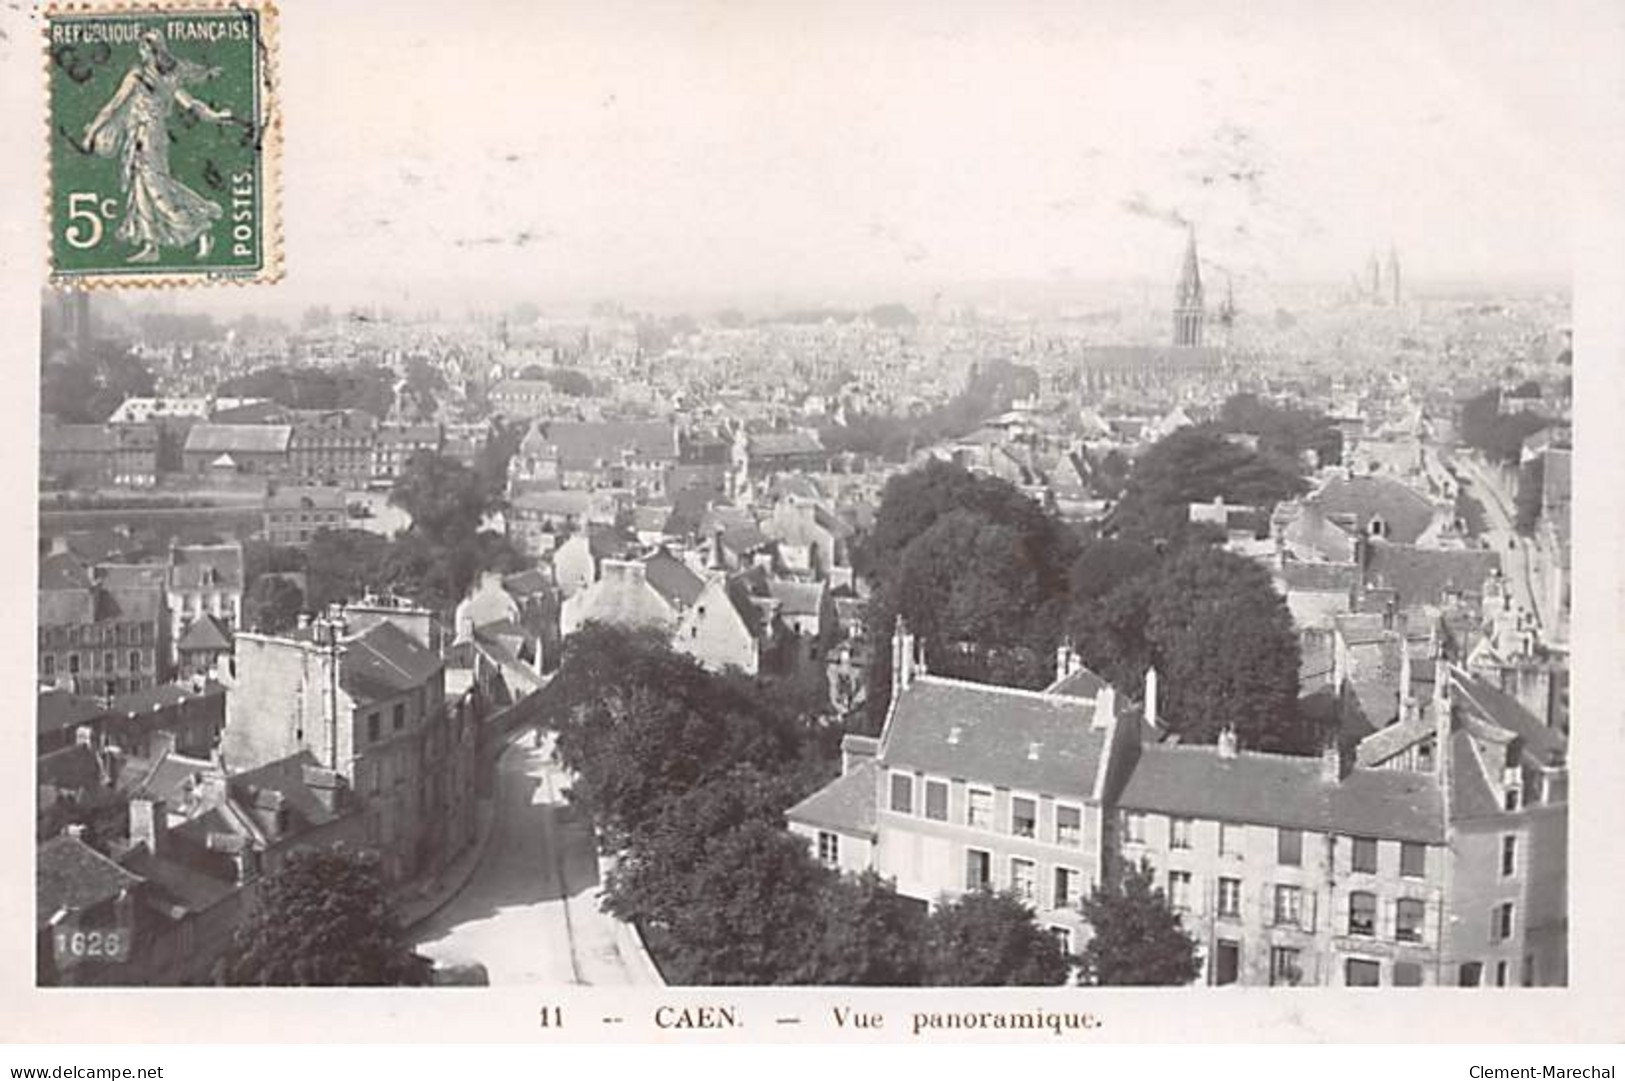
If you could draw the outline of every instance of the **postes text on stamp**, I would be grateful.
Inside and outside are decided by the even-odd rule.
[[[275,9],[268,3],[159,0],[149,3],[92,3],[55,6],[46,11],[50,256],[52,283],[74,287],[272,281],[281,275],[276,164],[280,129],[274,75]]]

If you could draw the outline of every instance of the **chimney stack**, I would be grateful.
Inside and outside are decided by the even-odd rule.
[[[1154,729],[1160,731],[1159,696],[1159,677],[1155,665],[1148,667],[1145,678],[1144,703],[1145,717],[1150,726]]]
[[[158,857],[166,853],[167,809],[165,801],[146,798],[136,798],[129,802],[129,832],[131,843],[138,845],[144,845],[151,856]]]
[[[1116,718],[1116,691],[1108,684],[1097,692],[1094,701],[1094,710],[1092,722],[1092,728],[1099,730],[1109,729],[1114,725]]]
[[[1343,771],[1343,753],[1338,737],[1334,734],[1322,749],[1321,758],[1321,779],[1329,783],[1338,783],[1342,779]]]
[[[1233,727],[1226,727],[1219,732],[1217,739],[1217,746],[1218,756],[1222,759],[1235,759],[1238,755],[1238,744],[1236,732]]]

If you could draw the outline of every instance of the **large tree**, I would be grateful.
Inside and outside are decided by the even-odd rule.
[[[1123,496],[1106,523],[1109,530],[1119,536],[1142,543],[1181,546],[1210,532],[1189,522],[1189,506],[1193,503],[1206,503],[1222,497],[1227,503],[1268,507],[1306,491],[1308,486],[1296,463],[1274,454],[1260,453],[1227,439],[1222,431],[1210,426],[1193,426],[1180,429],[1158,441],[1136,460]]]
[[[1218,424],[1226,432],[1251,434],[1257,437],[1261,451],[1279,456],[1288,461],[1297,461],[1306,452],[1313,452],[1321,465],[1334,465],[1342,462],[1342,432],[1323,414],[1312,409],[1278,405],[1265,401],[1254,394],[1243,393],[1231,396],[1221,407]]]
[[[870,869],[857,876],[830,880],[819,896],[819,935],[813,947],[804,983],[840,986],[919,986],[924,979],[927,918],[924,906],[898,895],[892,885]]]
[[[305,596],[296,583],[284,575],[272,573],[262,575],[255,580],[244,600],[245,625],[247,629],[268,634],[281,634],[295,627],[304,608]]]
[[[232,984],[262,986],[382,986],[416,982],[420,968],[404,940],[387,900],[376,858],[337,846],[293,852],[279,868],[258,881],[253,908],[237,932],[235,948],[227,963],[226,978]]]
[[[1140,687],[1148,665],[1159,672],[1158,719],[1187,742],[1211,743],[1226,728],[1233,729],[1245,747],[1286,752],[1313,752],[1319,735],[1303,729],[1297,715],[1300,648],[1290,615],[1263,566],[1220,549],[1198,545],[1159,561],[1153,569],[1098,599],[1080,598],[1073,606],[1069,625],[1083,661],[1118,687]]]
[[[1065,603],[1068,570],[1079,548],[1079,538],[1056,518],[1006,481],[976,475],[947,463],[933,462],[888,481],[873,533],[865,548],[875,589],[866,618],[872,649],[868,675],[870,723],[877,726],[889,703],[891,656],[887,648],[897,616],[902,616],[921,639],[933,669],[966,678],[1031,685],[1044,683]]]
[[[802,743],[795,728],[780,714],[766,707],[750,684],[709,673],[691,658],[674,652],[662,637],[651,632],[633,632],[600,624],[587,624],[569,638],[546,710],[546,722],[557,731],[558,760],[576,774],[571,799],[588,808],[613,842],[625,840],[655,814],[663,800],[697,787],[735,767],[754,766],[770,772],[792,772],[801,760]]]
[[[925,983],[938,986],[1039,986],[1065,983],[1071,965],[1057,938],[1034,922],[1032,910],[1015,896],[978,889],[938,905],[928,918]]]
[[[1081,904],[1081,913],[1093,932],[1081,953],[1079,983],[1093,985],[1132,986],[1182,986],[1192,982],[1201,971],[1196,940],[1185,930],[1162,890],[1156,886],[1152,869],[1146,864],[1127,868],[1114,885],[1098,885]]]

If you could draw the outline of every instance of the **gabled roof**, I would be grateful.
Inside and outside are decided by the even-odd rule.
[[[784,815],[790,821],[840,832],[874,838],[876,834],[876,763],[872,760],[859,763],[848,773],[836,779],[788,809]]]
[[[176,646],[178,652],[213,652],[230,649],[232,645],[231,637],[219,620],[211,614],[205,613],[190,624],[183,633]]]
[[[143,879],[125,870],[81,840],[65,835],[50,839],[39,845],[36,854],[36,927],[44,928],[58,911],[82,910],[116,899],[122,891],[141,885]]]
[[[171,587],[178,590],[213,589],[241,589],[244,585],[244,549],[239,543],[210,545],[179,545],[170,550],[169,580]]]
[[[1385,537],[1395,543],[1412,544],[1432,525],[1436,512],[1434,505],[1427,497],[1400,481],[1384,476],[1361,476],[1332,478],[1305,501],[1329,517],[1350,516],[1355,520],[1357,533],[1368,533],[1371,520],[1380,516],[1386,526]]]
[[[1092,728],[1094,704],[1086,700],[923,675],[915,679],[896,700],[886,731],[880,758],[884,765],[1037,793],[1084,799],[1090,798],[1106,732]]]
[[[405,631],[387,620],[379,622],[358,636],[345,640],[340,679],[341,684],[352,697],[363,702],[393,697],[409,692],[427,683],[442,666],[440,659]]]
[[[1046,694],[1067,696],[1084,699],[1092,699],[1102,690],[1109,686],[1108,681],[1080,663],[1075,671],[1056,680],[1044,689]]]
[[[227,781],[230,796],[250,809],[259,803],[261,794],[275,793],[296,819],[289,832],[324,825],[339,817],[328,809],[310,783],[312,778],[327,772],[313,753],[307,748],[294,754],[230,776]]]
[[[779,602],[779,614],[787,616],[817,615],[821,612],[827,587],[825,582],[801,582],[771,577],[766,584],[767,592]]]
[[[750,456],[766,458],[825,454],[825,448],[814,433],[806,431],[796,431],[750,433],[747,438],[747,449]]]
[[[1294,592],[1320,592],[1351,593],[1361,581],[1360,567],[1353,563],[1328,563],[1306,562],[1293,560],[1283,564],[1279,571],[1280,577],[1288,590]]]
[[[89,567],[72,552],[64,552],[40,558],[38,568],[38,590],[79,590],[88,589],[92,583]]]
[[[678,430],[675,425],[661,421],[622,421],[574,422],[556,421],[538,427],[544,451],[556,455],[564,469],[586,469],[619,463],[624,453],[640,459],[675,460],[678,456]]]
[[[1118,802],[1125,809],[1293,829],[1436,844],[1443,842],[1445,821],[1442,787],[1432,775],[1398,770],[1356,768],[1337,782],[1324,779],[1320,758],[1244,752],[1226,759],[1212,746],[1155,744],[1144,747]]]
[[[1329,560],[1346,563],[1353,560],[1355,553],[1354,539],[1348,531],[1328,520],[1320,510],[1312,505],[1300,504],[1296,509],[1297,513],[1285,526],[1282,533],[1283,540],[1289,545],[1314,551]]]
[[[38,786],[69,792],[94,791],[102,788],[105,778],[101,762],[94,750],[83,744],[75,743],[38,757],[36,761],[36,777]]]

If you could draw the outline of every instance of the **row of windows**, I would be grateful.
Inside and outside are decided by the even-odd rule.
[[[67,654],[65,671],[71,675],[78,675],[83,671],[112,673],[116,671],[139,672],[151,667],[153,662],[152,651],[131,650],[125,655],[126,665],[121,669],[118,665],[118,654],[112,651],[85,654],[83,660],[80,653]],[[58,659],[54,653],[41,654],[41,673],[48,678],[58,673]]]
[[[1375,838],[1350,836],[1352,870],[1357,873],[1377,873],[1380,842]],[[1277,863],[1284,866],[1302,866],[1304,830],[1277,828]],[[1401,876],[1422,878],[1426,876],[1426,845],[1413,842],[1399,842]],[[1170,850],[1191,850],[1193,846],[1194,819],[1170,816],[1166,818],[1167,845]],[[1243,859],[1243,826],[1221,820],[1218,824],[1218,854]],[[1124,842],[1142,844],[1147,843],[1147,815],[1139,812],[1125,812],[1122,819]]]
[[[1008,862],[1008,889],[1022,900],[1034,906],[1055,909],[1076,908],[1083,899],[1085,887],[1083,872],[1075,867],[1051,866],[1046,881],[1049,888],[1047,895],[1040,895],[1040,867],[1034,860],[1013,856]],[[966,850],[965,890],[995,889],[993,855],[989,851],[970,848]]]
[[[377,742],[382,736],[381,717],[379,712],[375,711],[367,715],[366,721],[368,742]],[[395,703],[392,709],[391,726],[391,733],[398,733],[404,729],[406,717],[406,708],[404,703]],[[419,703],[421,707],[422,695],[419,691]]]
[[[923,781],[923,792],[916,811],[916,779],[908,774],[892,773],[889,807],[895,813],[912,815],[918,813],[926,819],[945,822],[949,821],[949,786],[946,780],[928,778]],[[1074,805],[1057,804],[1051,828],[1041,840],[1071,847],[1082,847],[1082,808]],[[991,789],[968,788],[962,825],[990,831],[995,830],[994,793]],[[1037,799],[1020,795],[1011,797],[1009,834],[1016,837],[1038,839]]]
[[[1303,951],[1297,947],[1271,946],[1269,957],[1269,983],[1273,986],[1295,986],[1304,982]],[[1219,939],[1215,948],[1212,977],[1214,984],[1225,985],[1237,983],[1241,974],[1242,943],[1229,939]],[[1344,984],[1351,987],[1382,986],[1382,962],[1372,959],[1348,958],[1344,966]],[[1390,986],[1422,986],[1422,965],[1416,962],[1394,961],[1391,966]]]
[[[55,628],[41,628],[40,635],[41,647],[47,647],[64,637],[69,645],[85,645],[89,646],[123,644],[133,644],[152,641],[155,637],[155,627],[151,624],[135,624],[125,623],[67,627],[65,635],[54,633]]]
[[[1312,930],[1312,920],[1305,905],[1303,887],[1277,883],[1270,894],[1270,920],[1273,925]],[[1370,891],[1352,891],[1349,895],[1349,910],[1346,933],[1352,936],[1375,937],[1378,930],[1378,896]],[[1393,939],[1402,942],[1418,942],[1422,941],[1426,912],[1425,901],[1413,898],[1399,898],[1394,903]],[[1243,887],[1241,878],[1221,877],[1217,880],[1216,915],[1221,918],[1241,919]],[[1193,877],[1189,871],[1172,870],[1167,873],[1167,894],[1170,905],[1176,910],[1187,911],[1191,908]]]

